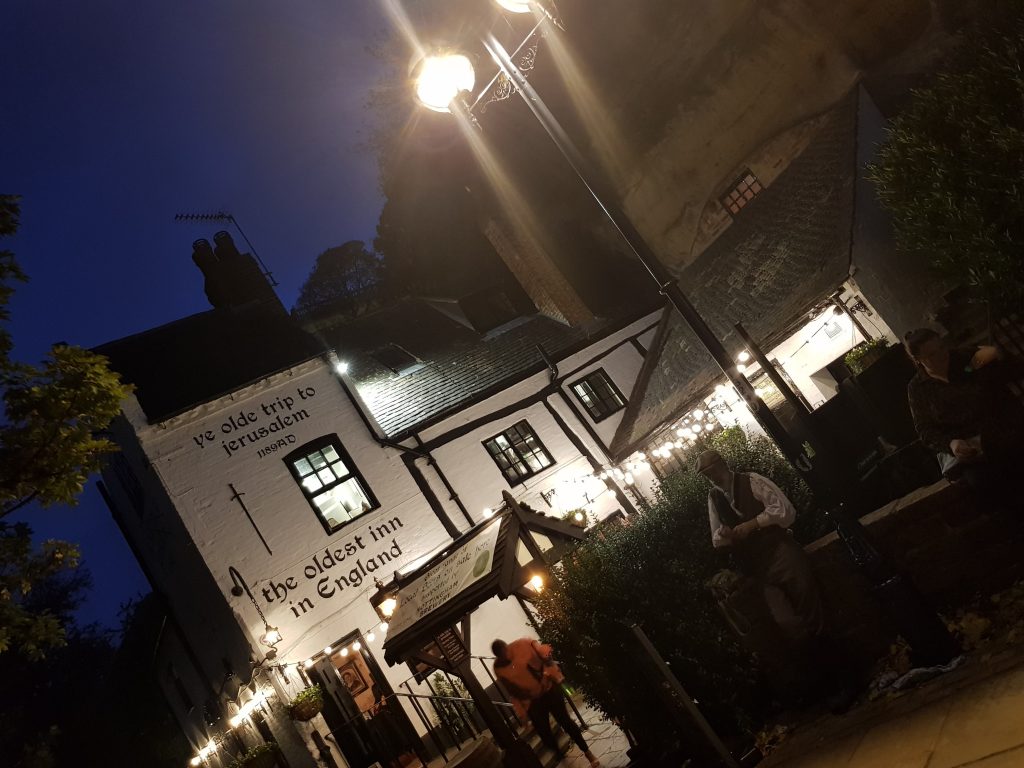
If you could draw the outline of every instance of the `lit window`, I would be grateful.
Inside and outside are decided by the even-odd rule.
[[[284,459],[296,481],[328,532],[333,533],[351,520],[378,507],[378,503],[342,446],[336,435],[329,435],[318,439],[292,452]]]
[[[721,198],[722,204],[731,214],[735,215],[763,190],[762,184],[752,172],[748,169],[733,183],[728,191]]]
[[[496,436],[484,442],[483,444],[511,486],[516,485],[553,464],[553,460],[527,422],[523,420]]]
[[[598,369],[571,385],[571,389],[587,410],[593,420],[597,422],[625,407],[626,401],[611,379],[603,369]]]

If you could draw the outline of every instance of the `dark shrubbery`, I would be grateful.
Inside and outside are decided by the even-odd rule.
[[[906,109],[892,121],[878,163],[869,170],[881,201],[892,212],[898,246],[904,252],[924,253],[938,270],[957,281],[974,287],[998,310],[1016,310],[1024,300],[1024,260],[1020,259],[1024,233],[1024,118],[1024,3],[1018,0],[993,5],[990,14],[966,34],[950,60],[929,86],[916,91]]]
[[[732,635],[704,583],[728,563],[728,555],[711,547],[707,507],[708,482],[694,471],[681,471],[665,479],[648,508],[622,525],[596,531],[564,560],[538,602],[542,636],[553,645],[570,681],[584,691],[589,701],[610,717],[619,718],[644,741],[663,742],[669,730],[654,690],[641,678],[631,645],[624,638],[624,627],[639,623],[718,732],[736,738],[756,729],[771,704],[766,687],[759,685],[755,665]],[[761,473],[777,482],[803,514],[800,523],[805,540],[823,527],[821,516],[811,513],[811,492],[766,437],[748,437],[739,429],[730,429],[703,444],[718,449],[734,468]]]

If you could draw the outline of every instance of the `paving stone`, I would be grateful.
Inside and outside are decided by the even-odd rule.
[[[954,697],[943,731],[938,740],[929,768],[954,768],[1005,750],[1024,745],[1024,668],[1018,667],[1009,674],[998,676],[966,690]]]

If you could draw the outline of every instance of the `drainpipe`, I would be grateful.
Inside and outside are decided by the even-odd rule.
[[[434,466],[440,476],[440,471],[436,466],[436,462],[430,453],[417,450],[386,439],[380,436],[353,394],[343,376],[339,374],[335,376],[353,408],[359,415],[369,435],[379,445],[397,450],[402,453],[402,460],[412,478],[448,534],[454,539],[459,537],[462,533],[451,519],[420,469],[415,463],[416,458],[425,459]],[[474,523],[459,500],[455,501],[471,525]],[[454,490],[442,474],[443,482],[455,498]]]

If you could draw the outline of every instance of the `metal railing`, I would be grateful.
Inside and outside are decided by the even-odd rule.
[[[464,690],[459,678],[442,670],[436,670],[424,676],[414,674],[401,683],[395,693],[387,697],[406,699],[421,725],[435,752],[447,764],[460,749],[485,733],[486,729],[477,711],[474,700],[465,695],[452,695],[446,691],[453,691],[459,694]],[[483,670],[489,685],[498,697],[491,700],[512,731],[519,732],[526,723],[516,714],[507,692],[489,668],[494,657],[471,656]],[[571,697],[566,696],[569,706],[583,729],[589,727]],[[412,687],[413,681],[426,686],[430,693],[416,693]],[[437,683],[444,680],[445,692],[440,692]]]

